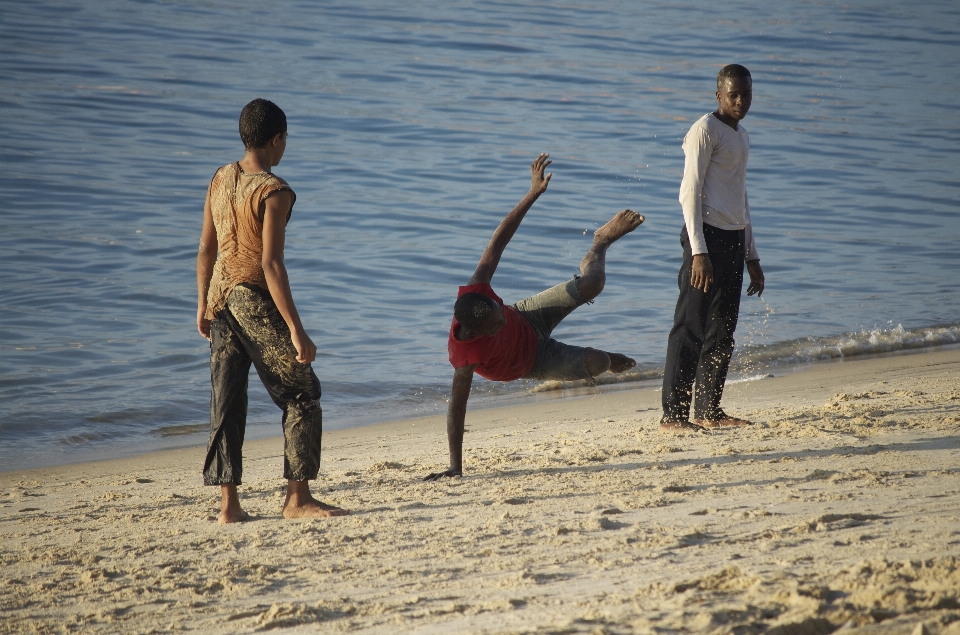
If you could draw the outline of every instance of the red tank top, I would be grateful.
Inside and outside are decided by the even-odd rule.
[[[490,380],[499,381],[510,381],[523,377],[533,369],[538,347],[537,335],[529,321],[513,307],[505,306],[502,300],[493,290],[488,283],[459,287],[458,297],[470,292],[476,292],[489,297],[496,301],[503,309],[506,325],[494,337],[478,336],[466,341],[458,341],[454,335],[460,322],[453,318],[448,340],[449,361],[456,368],[478,363],[476,373]]]

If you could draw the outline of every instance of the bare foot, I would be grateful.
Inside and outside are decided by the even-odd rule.
[[[344,509],[329,505],[311,498],[308,502],[295,505],[288,503],[284,506],[282,513],[284,518],[288,519],[305,518],[315,518],[344,516],[350,514],[349,510]]]
[[[619,212],[609,221],[604,225],[595,231],[594,241],[604,243],[609,245],[628,233],[632,232],[644,221],[644,217],[636,212],[628,209]]]
[[[249,515],[241,508],[236,484],[223,484],[221,487],[221,512],[218,518],[218,524],[229,524],[238,522],[242,522],[249,519]]]
[[[341,516],[349,515],[350,511],[323,503],[313,498],[309,490],[308,480],[300,481],[288,480],[286,496],[282,512],[283,517],[288,519],[303,518],[317,518]]]
[[[659,430],[662,432],[676,434],[683,434],[697,432],[704,432],[707,430],[702,426],[685,421],[662,421],[659,426]]]
[[[610,366],[609,371],[615,373],[623,372],[636,366],[636,361],[624,355],[615,353],[608,353],[610,360]]]
[[[222,510],[217,520],[218,524],[228,524],[247,521],[251,518],[248,513],[239,508],[235,510]]]
[[[723,416],[725,417],[716,420],[702,419],[695,420],[696,424],[705,428],[718,428],[737,427],[753,425],[751,421],[729,416]]]

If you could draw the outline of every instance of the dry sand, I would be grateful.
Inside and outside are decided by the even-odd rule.
[[[161,633],[193,630],[208,633],[288,632],[429,633],[829,633],[960,633],[960,349],[823,365],[728,387],[724,402],[729,412],[758,421],[754,427],[675,437],[657,432],[659,392],[651,388],[468,413],[465,478],[425,484],[421,477],[446,465],[444,422],[438,417],[327,433],[320,486],[323,499],[356,511],[350,518],[286,522],[279,517],[283,489],[279,438],[248,443],[242,496],[252,522],[217,526],[218,490],[201,486],[202,449],[169,451],[120,460],[0,474],[0,632]]]

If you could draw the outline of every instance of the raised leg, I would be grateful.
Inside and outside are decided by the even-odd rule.
[[[595,231],[593,244],[580,263],[581,276],[577,281],[577,288],[583,300],[589,302],[595,299],[602,291],[605,285],[605,260],[607,249],[620,238],[636,229],[644,220],[643,216],[632,210],[624,210],[617,213],[611,220]],[[589,349],[586,355],[586,366],[590,376],[595,377],[609,370],[616,373],[622,372],[636,365],[634,360],[621,354]]]
[[[603,290],[605,283],[605,258],[607,249],[620,238],[636,229],[644,220],[643,216],[632,210],[624,210],[619,212],[609,221],[595,232],[592,246],[582,260],[580,266],[581,276],[578,281],[578,290],[581,296],[585,301],[589,302],[596,298]]]

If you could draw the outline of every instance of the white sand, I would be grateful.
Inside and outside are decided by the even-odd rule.
[[[202,449],[169,451],[121,460],[0,474],[0,632],[157,633],[194,630],[206,633],[290,632],[429,633],[829,633],[960,633],[960,349],[827,365],[727,387],[727,411],[759,422],[749,428],[671,438],[657,431],[659,391],[647,389],[468,413],[465,478],[424,484],[421,477],[446,466],[446,440],[441,416],[327,433],[320,486],[324,500],[356,511],[350,518],[284,522],[279,515],[283,489],[280,439],[248,442],[241,495],[253,521],[231,526],[216,525],[219,490],[201,486]]]

